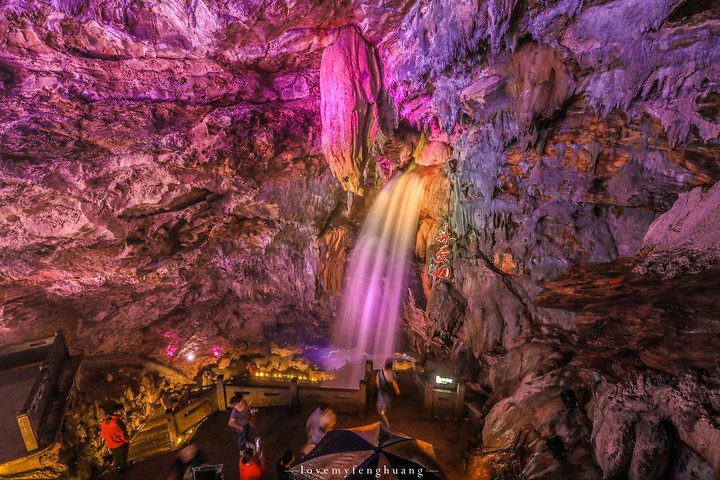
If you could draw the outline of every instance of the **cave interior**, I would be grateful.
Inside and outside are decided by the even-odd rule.
[[[0,346],[63,333],[71,352],[99,363],[133,357],[158,363],[192,379],[205,368],[228,373],[254,359],[289,356],[294,367],[308,367],[310,352],[332,347],[354,246],[384,186],[411,168],[422,170],[423,187],[400,295],[397,349],[462,380],[482,418],[464,470],[468,478],[504,479],[502,458],[477,453],[485,446],[510,445],[522,430],[523,479],[710,480],[720,478],[720,3],[710,0],[470,0],[292,0],[7,0],[0,7]],[[559,435],[574,452],[570,462],[553,458],[546,438]],[[577,408],[563,411],[560,393],[571,389]],[[97,373],[82,376],[90,402]]]

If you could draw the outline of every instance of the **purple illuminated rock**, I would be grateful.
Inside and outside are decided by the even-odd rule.
[[[364,39],[359,31],[353,27],[345,27],[339,31],[337,39],[325,49],[320,69],[320,81],[322,136],[323,153],[333,173],[346,190],[362,195],[364,191],[362,175],[369,157],[369,151],[377,135],[379,118],[378,103],[383,86],[380,74],[381,69],[375,48]]]
[[[619,385],[603,384],[596,391],[597,400],[594,408],[592,437],[598,461],[603,470],[605,479],[624,474],[633,479],[662,478],[671,468],[686,475],[672,478],[707,478],[709,468],[717,475],[720,470],[720,458],[714,446],[720,436],[720,432],[711,425],[709,408],[714,409],[719,399],[715,379],[686,372],[675,378],[659,374],[640,375],[636,380]],[[700,457],[670,466],[672,442],[676,442],[676,447],[688,448],[698,453]]]

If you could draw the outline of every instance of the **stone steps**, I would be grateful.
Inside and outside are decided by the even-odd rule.
[[[143,431],[132,440],[129,448],[128,459],[132,461],[139,461],[165,452],[172,449],[173,445],[171,444],[170,437],[168,430],[164,425]]]
[[[128,460],[136,462],[165,452],[173,448],[168,430],[166,417],[164,411],[158,411],[146,423],[141,431],[131,440],[129,448]]]

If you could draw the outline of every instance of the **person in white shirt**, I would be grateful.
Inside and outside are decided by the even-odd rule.
[[[308,444],[317,445],[327,432],[333,429],[336,423],[336,413],[331,409],[327,403],[323,403],[311,414],[306,423],[306,429],[308,436]]]

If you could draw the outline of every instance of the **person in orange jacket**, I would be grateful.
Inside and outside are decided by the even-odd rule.
[[[114,464],[118,472],[122,473],[128,469],[127,460],[130,438],[128,434],[124,423],[121,419],[125,408],[120,404],[114,404],[111,409],[112,414],[108,414],[101,424],[101,433],[106,442],[108,447],[112,453]]]
[[[255,451],[251,448],[246,448],[244,451],[239,463],[240,480],[259,480],[265,471],[266,465],[263,453],[261,452],[255,455]]]

